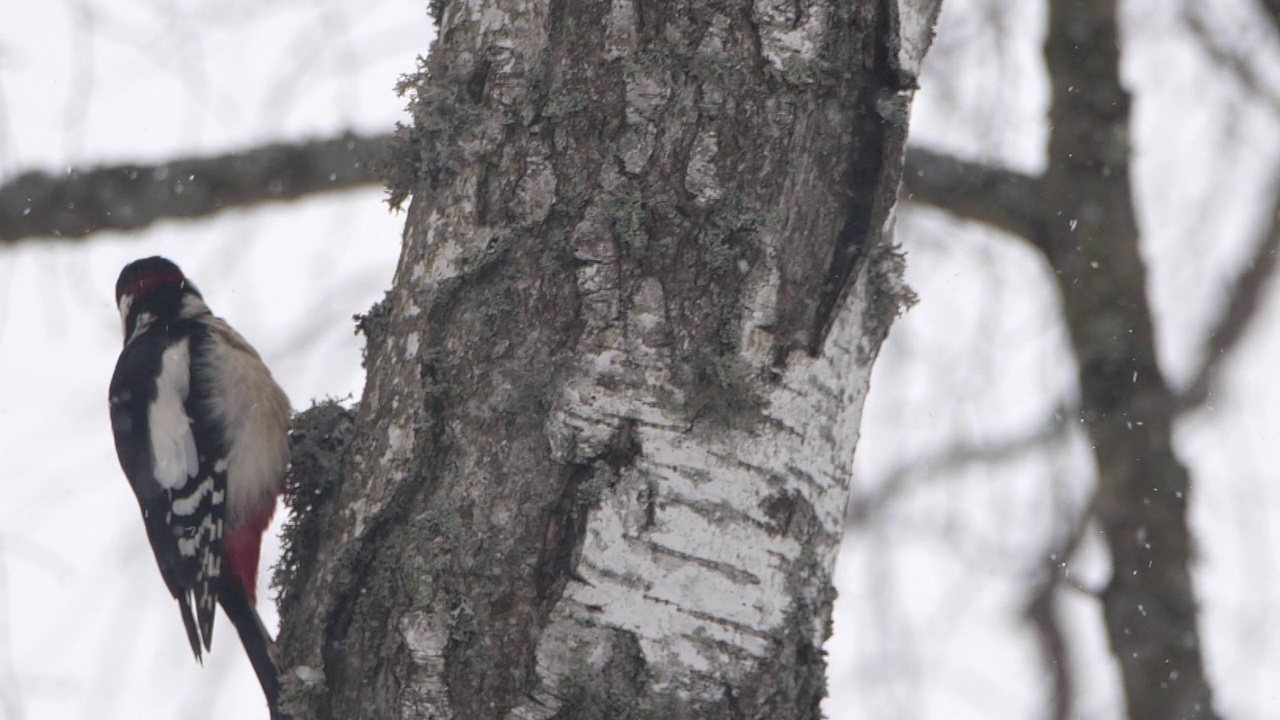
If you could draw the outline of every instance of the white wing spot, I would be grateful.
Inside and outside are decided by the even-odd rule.
[[[176,499],[171,504],[172,512],[181,516],[189,516],[195,513],[205,495],[213,493],[215,505],[221,493],[214,492],[214,480],[212,476],[206,478],[188,497]]]

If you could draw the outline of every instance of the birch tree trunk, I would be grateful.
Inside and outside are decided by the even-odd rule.
[[[911,88],[937,12],[936,0],[898,5],[889,0],[735,1],[470,0],[439,7],[440,35],[422,74],[411,81],[415,122],[399,151],[393,200],[412,194],[394,290],[361,323],[368,337],[367,388],[354,418],[328,406],[301,421],[295,508],[281,592],[281,651],[305,683],[290,681],[296,718],[813,718],[826,689],[821,645],[830,633],[831,578],[867,380],[880,343],[908,294],[886,233],[897,191]]]

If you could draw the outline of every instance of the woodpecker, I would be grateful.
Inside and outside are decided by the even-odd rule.
[[[291,404],[251,345],[226,322],[212,314],[199,291],[172,261],[152,256],[124,266],[114,292],[123,324],[124,345],[109,386],[110,415],[118,458],[137,499],[159,570],[179,609],[196,661],[211,648],[215,603],[220,603],[239,635],[264,692],[273,719],[284,717],[278,708],[279,672],[274,643],[255,609],[260,542],[273,514],[290,455],[288,436]]]

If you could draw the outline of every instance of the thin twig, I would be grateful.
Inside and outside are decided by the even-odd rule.
[[[1072,673],[1067,637],[1062,628],[1056,605],[1056,592],[1059,587],[1067,586],[1097,598],[1098,592],[1089,590],[1069,576],[1065,570],[1080,545],[1093,514],[1095,495],[1077,518],[1071,529],[1044,558],[1025,611],[1025,616],[1035,629],[1045,666],[1052,681],[1052,720],[1068,720],[1071,716],[1071,706],[1075,693],[1075,681]]]
[[[965,442],[957,443],[926,458],[913,461],[890,472],[875,490],[863,496],[851,498],[847,512],[847,523],[852,525],[865,523],[896,497],[909,488],[914,480],[923,477],[942,477],[945,470],[949,475],[964,466],[995,463],[1021,455],[1063,438],[1068,428],[1067,418],[1076,416],[1072,410],[1059,409],[1043,422],[1033,426],[1033,430],[1022,435],[984,444]]]
[[[1224,362],[1239,345],[1258,316],[1258,309],[1270,288],[1275,275],[1277,253],[1280,249],[1280,183],[1276,184],[1268,225],[1254,252],[1235,283],[1230,297],[1205,340],[1205,352],[1201,365],[1186,388],[1178,398],[1178,410],[1184,412],[1197,408],[1209,400]]]
[[[1201,7],[1202,3],[1189,2],[1184,5],[1183,14],[1184,20],[1191,32],[1200,42],[1207,55],[1218,65],[1229,72],[1243,87],[1250,98],[1257,98],[1266,102],[1274,113],[1280,114],[1280,94],[1259,75],[1250,59],[1239,47],[1240,43],[1222,39],[1215,31],[1206,24]]]
[[[1270,20],[1276,37],[1280,37],[1280,0],[1259,0],[1264,13]]]

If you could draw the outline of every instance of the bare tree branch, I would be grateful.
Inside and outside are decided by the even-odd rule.
[[[371,166],[385,155],[392,135],[348,136],[295,144],[276,144],[220,156],[183,158],[158,165],[116,165],[81,171],[74,168],[60,176],[42,172],[28,172],[0,186],[0,243],[40,236],[78,238],[103,230],[137,230],[163,219],[204,217],[229,208],[296,199],[313,194],[381,183]],[[970,220],[986,223],[1034,242],[1038,224],[1035,213],[1040,203],[1039,178],[919,148],[908,148],[902,187],[910,200],[934,206]]]
[[[902,185],[907,199],[934,206],[963,218],[988,224],[1018,235],[1039,247],[1036,215],[1042,203],[1040,178],[963,160],[922,148],[908,148]],[[1206,353],[1201,366],[1178,399],[1178,412],[1194,410],[1208,400],[1221,366],[1245,335],[1260,303],[1271,286],[1280,244],[1280,196],[1278,192],[1272,208],[1269,228],[1235,285],[1234,292],[1206,340]],[[856,521],[898,492],[899,488],[886,485],[885,498],[869,498],[851,507],[851,520]],[[916,463],[893,474],[896,485],[919,473],[924,465]],[[962,457],[952,457],[937,461],[966,462]]]
[[[1039,178],[1005,169],[963,160],[922,148],[911,147],[907,149],[903,174],[903,191],[906,199],[931,205],[963,218],[988,224],[1021,237],[1038,246],[1040,233],[1039,211],[1042,205],[1042,186]]]
[[[1047,673],[1051,679],[1053,690],[1051,698],[1053,720],[1066,720],[1071,717],[1072,702],[1075,695],[1075,680],[1071,667],[1067,637],[1061,628],[1061,619],[1055,603],[1058,588],[1064,585],[1087,593],[1096,598],[1098,593],[1088,589],[1068,577],[1064,571],[1077,550],[1092,517],[1096,494],[1079,515],[1068,532],[1045,557],[1038,576],[1032,584],[1032,594],[1025,611],[1025,616],[1035,629]]]
[[[1223,363],[1244,337],[1258,314],[1258,309],[1270,288],[1275,275],[1277,253],[1280,249],[1280,188],[1278,188],[1271,208],[1269,224],[1251,259],[1246,264],[1234,286],[1232,294],[1205,341],[1206,348],[1202,363],[1192,381],[1178,399],[1179,411],[1185,411],[1197,408],[1209,399]]]
[[[1208,26],[1203,15],[1205,9],[1197,2],[1187,2],[1183,11],[1184,19],[1193,35],[1199,39],[1207,55],[1217,64],[1232,74],[1251,97],[1260,99],[1266,102],[1273,112],[1280,112],[1280,95],[1258,74],[1249,58],[1239,47],[1239,43],[1223,39],[1213,29]],[[1276,6],[1274,11],[1280,11],[1280,0],[1266,0],[1268,4]],[[1272,16],[1273,21],[1278,21],[1277,17]]]
[[[337,138],[294,144],[275,144],[221,156],[184,158],[156,166],[120,165],[81,171],[73,169],[60,177],[39,172],[25,173],[0,187],[0,243],[38,236],[77,238],[102,230],[138,230],[162,219],[204,217],[225,209],[300,198],[307,195],[380,183],[370,166],[385,155],[391,135],[363,136],[348,134]]]
[[[1034,626],[1045,665],[1052,682],[1051,704],[1053,720],[1069,720],[1075,684],[1069,661],[1066,642],[1055,603],[1057,585],[1055,561],[1048,559],[1049,573],[1034,585],[1032,597],[1025,611],[1027,620]]]
[[[1280,35],[1280,0],[1258,0],[1266,15],[1271,19],[1275,31]]]
[[[873,492],[851,498],[846,514],[846,522],[851,525],[865,522],[891,501],[911,486],[913,480],[928,475],[941,477],[944,471],[949,474],[969,465],[998,463],[1034,451],[1063,438],[1068,430],[1067,418],[1076,417],[1076,410],[1058,409],[1042,423],[1036,424],[1030,432],[985,444],[959,443],[943,449],[932,456],[914,461],[889,473]]]

